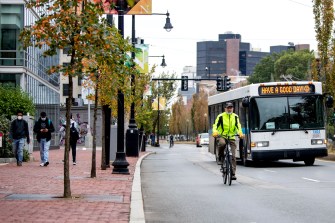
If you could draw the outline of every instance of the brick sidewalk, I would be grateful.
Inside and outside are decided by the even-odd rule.
[[[112,174],[113,166],[104,170],[100,170],[101,160],[101,150],[97,150],[97,178],[90,178],[92,150],[84,150],[77,148],[77,165],[73,166],[71,161],[70,163],[71,194],[76,198],[66,199],[62,198],[64,189],[63,172],[63,163],[64,149],[50,150],[50,164],[46,167],[39,167],[39,152],[34,151],[33,155],[36,161],[24,163],[22,167],[18,167],[16,163],[4,164],[0,164],[0,222],[107,222],[124,223],[129,222],[130,214],[130,202],[133,178],[136,164],[138,157],[127,157],[129,173],[129,175],[117,174]],[[140,156],[146,153],[141,151]],[[72,156],[70,150],[70,161]]]

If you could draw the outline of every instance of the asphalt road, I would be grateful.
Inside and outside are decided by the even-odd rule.
[[[218,165],[214,162],[214,156],[208,152],[206,147],[198,148],[194,145],[186,144],[177,144],[170,150],[166,144],[161,144],[161,148],[148,147],[148,150],[156,152],[143,159],[141,167],[142,191],[144,203],[144,209],[146,222],[233,222],[292,222],[296,223],[303,222],[335,222],[335,162],[317,160],[314,166],[305,166],[303,162],[282,161],[256,164],[251,167],[237,166],[237,181],[233,181],[231,186],[224,185]]]

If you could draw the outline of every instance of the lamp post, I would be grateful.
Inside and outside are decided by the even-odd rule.
[[[158,80],[158,109],[157,107],[158,111],[158,115],[157,126],[157,141],[156,146],[158,147],[160,146],[159,141],[159,131],[160,123],[159,125],[160,115],[160,98],[159,98],[160,96],[159,91],[160,87],[160,83]]]
[[[123,93],[119,88],[117,97],[118,101],[117,106],[118,110],[117,129],[117,150],[115,159],[113,163],[111,164],[114,166],[112,174],[129,174],[129,170],[128,168],[129,164],[126,159],[126,155],[124,151],[124,95]],[[124,10],[122,6],[123,1],[122,0],[120,5],[119,3],[118,18],[118,28],[123,38],[124,35]],[[110,128],[110,124],[108,127]]]
[[[139,138],[137,125],[135,119],[135,103],[133,102],[131,103],[130,118],[128,127],[126,134],[126,155],[129,156],[138,156],[139,154],[139,145],[138,147],[139,142]],[[132,15],[132,40],[133,48],[135,48],[135,15]],[[132,73],[131,78],[132,94],[134,97],[135,93],[135,75],[133,74]],[[135,53],[134,50],[131,54],[133,61],[135,60]]]
[[[210,67],[208,67],[206,66],[205,68],[208,78],[210,78]]]
[[[131,103],[130,118],[128,127],[126,134],[126,155],[129,156],[138,156],[139,152],[139,134],[137,126],[135,119],[135,103],[133,102]],[[169,14],[168,12],[164,14],[162,13],[152,13],[152,15],[165,15],[167,16],[166,21],[164,28],[165,30],[169,32],[173,27],[170,21]],[[136,36],[135,33],[135,15],[132,15],[132,42],[134,49],[135,47]],[[135,94],[135,77],[133,73],[131,76],[131,86],[133,87],[132,91],[133,97]],[[164,55],[161,57],[163,57],[161,66],[164,67],[166,66],[165,59]],[[143,128],[141,125],[140,133],[140,137],[142,140],[143,136]],[[135,52],[132,52],[132,56],[133,62],[135,59]],[[143,151],[142,147],[141,150]]]
[[[205,120],[205,132],[207,132],[207,113],[204,114]]]
[[[187,135],[186,139],[188,139],[185,141],[189,141],[188,138],[189,138],[188,135],[188,130],[189,120],[187,118],[186,123],[187,121],[187,127],[186,125],[187,129]]]

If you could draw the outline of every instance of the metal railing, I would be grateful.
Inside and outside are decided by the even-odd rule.
[[[17,66],[21,66],[26,68],[36,75],[47,81],[54,86],[59,86],[59,74],[53,74],[49,75],[47,72],[48,68],[41,63],[39,59],[34,56],[26,51],[22,50],[0,50],[0,66],[13,66],[13,67]]]

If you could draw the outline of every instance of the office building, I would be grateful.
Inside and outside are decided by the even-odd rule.
[[[252,51],[250,43],[242,42],[240,34],[235,34],[228,32],[224,34],[219,34],[219,38],[218,41],[209,41],[197,42],[197,75],[203,77],[207,76],[215,77],[224,75],[233,76],[247,76],[251,75],[255,66],[261,59],[269,54],[269,53],[257,51]]]
[[[34,11],[25,7],[25,1],[21,0],[0,0],[0,85],[6,86],[20,87],[31,96],[36,107],[35,118],[38,118],[41,111],[45,111],[50,119],[55,123],[57,129],[58,124],[60,100],[59,85],[59,73],[49,75],[47,71],[50,66],[59,64],[59,56],[47,57],[42,56],[47,46],[41,48],[29,47],[23,50],[19,39],[19,35],[22,29],[33,24],[44,11]],[[53,137],[51,145],[56,145]],[[33,36],[31,41],[34,41]]]

